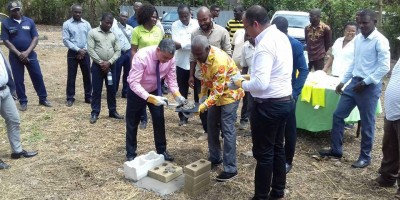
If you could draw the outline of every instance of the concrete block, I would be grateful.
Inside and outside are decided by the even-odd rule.
[[[198,190],[207,185],[210,185],[211,179],[212,178],[208,177],[204,179],[196,184],[192,184],[188,183],[185,182],[184,186],[184,190],[188,192],[193,192]]]
[[[140,188],[152,191],[162,196],[162,197],[158,199],[171,199],[167,197],[165,198],[163,196],[168,195],[181,189],[184,185],[184,177],[185,176],[181,175],[167,183],[164,183],[157,180],[149,177],[145,177],[138,181],[133,183],[136,186]],[[138,196],[136,199],[140,199]]]
[[[187,174],[193,177],[196,177],[206,172],[211,170],[211,162],[208,161],[203,159],[201,159],[199,160],[194,162],[186,166],[185,166],[184,170],[185,174]]]
[[[185,185],[189,184],[190,185],[195,185],[202,181],[203,180],[207,178],[210,178],[210,171],[208,171],[196,177],[191,177],[190,175],[186,174],[185,175]]]
[[[165,161],[164,156],[153,151],[151,151],[145,155],[141,155],[135,158],[134,160],[125,162],[124,165],[124,170],[125,178],[135,181],[137,181],[146,176],[147,176],[149,170],[152,168],[161,164]]]
[[[164,162],[164,163],[149,170],[148,175],[150,177],[165,183],[169,182],[175,178],[183,174],[183,172],[182,167],[176,165],[176,164],[169,162]]]
[[[205,179],[193,188],[188,187],[187,188],[185,183],[184,189],[184,193],[189,195],[190,196],[197,196],[207,190],[210,186],[210,178],[207,178]]]

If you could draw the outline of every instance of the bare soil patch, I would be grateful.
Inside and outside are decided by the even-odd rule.
[[[65,107],[65,92],[67,71],[66,56],[67,49],[62,46],[60,26],[38,26],[40,36],[47,36],[47,40],[40,40],[37,50],[49,98],[54,108],[46,108],[38,105],[38,100],[28,74],[25,74],[27,95],[29,100],[27,112],[20,112],[21,118],[22,140],[25,149],[39,150],[39,155],[30,159],[11,160],[9,146],[4,122],[0,123],[0,159],[11,165],[10,170],[0,170],[0,199],[191,199],[181,190],[168,196],[161,197],[151,192],[137,188],[123,177],[122,165],[125,160],[125,122],[109,118],[104,90],[100,118],[96,124],[89,124],[91,107],[84,103],[82,76],[78,71],[76,91],[76,103],[71,107]],[[287,177],[287,199],[391,199],[396,188],[380,188],[375,185],[373,179],[377,176],[381,158],[381,144],[383,132],[383,117],[378,116],[375,142],[371,166],[364,169],[353,169],[350,165],[358,157],[360,146],[360,138],[355,138],[355,130],[346,131],[344,144],[345,158],[340,161],[313,158],[319,149],[329,146],[330,133],[311,133],[304,131],[299,131],[294,167]],[[165,109],[168,149],[175,158],[177,164],[182,166],[202,158],[207,158],[208,153],[207,142],[196,140],[202,133],[199,117],[192,118],[187,126],[179,127],[177,114],[171,109]],[[225,183],[212,182],[210,190],[193,199],[249,199],[253,195],[255,160],[242,154],[251,149],[251,137],[243,137],[248,131],[238,131],[237,144],[238,177],[231,182]],[[138,131],[138,153],[143,154],[154,149],[152,125],[150,122],[147,129]],[[117,97],[118,113],[125,114],[126,100],[121,98],[118,92]],[[2,50],[7,53],[7,49],[1,45]],[[169,95],[170,103],[174,99]],[[211,176],[217,176],[216,172]]]

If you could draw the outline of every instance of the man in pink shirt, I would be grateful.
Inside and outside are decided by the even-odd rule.
[[[127,80],[129,87],[127,95],[126,122],[126,141],[127,161],[131,161],[136,157],[137,141],[137,131],[142,111],[147,104],[152,117],[155,144],[157,153],[164,155],[165,160],[169,161],[173,161],[174,158],[166,151],[166,142],[164,118],[164,111],[163,106],[167,104],[167,98],[162,97],[161,84],[161,79],[164,78],[169,87],[170,91],[173,95],[178,104],[186,104],[186,99],[179,93],[179,89],[177,85],[176,74],[175,61],[174,57],[175,49],[174,41],[171,39],[163,39],[158,46],[152,46],[143,48],[138,51],[133,58],[130,72]]]

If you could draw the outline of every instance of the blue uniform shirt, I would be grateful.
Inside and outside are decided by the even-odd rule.
[[[135,15],[131,16],[127,21],[127,24],[133,27],[134,28],[139,25],[137,21],[137,17],[136,19]]]
[[[38,37],[38,33],[35,25],[32,19],[28,18],[29,17],[22,16],[21,21],[21,23],[19,23],[13,19],[9,18],[6,19],[2,21],[1,38],[3,40],[8,40],[15,46],[18,51],[24,51],[28,49],[34,37]]]
[[[303,44],[296,39],[292,37],[288,36],[292,48],[293,60],[292,84],[292,89],[293,97],[297,99],[298,95],[300,94],[306,80],[308,73],[309,73],[306,61],[305,60],[303,49]],[[297,77],[296,76],[297,71],[299,71],[299,73]]]

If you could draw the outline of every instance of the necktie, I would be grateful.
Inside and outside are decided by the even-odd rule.
[[[161,84],[160,71],[159,66],[160,62],[158,61],[157,60],[156,66],[156,70],[157,86],[157,96],[162,96]]]

